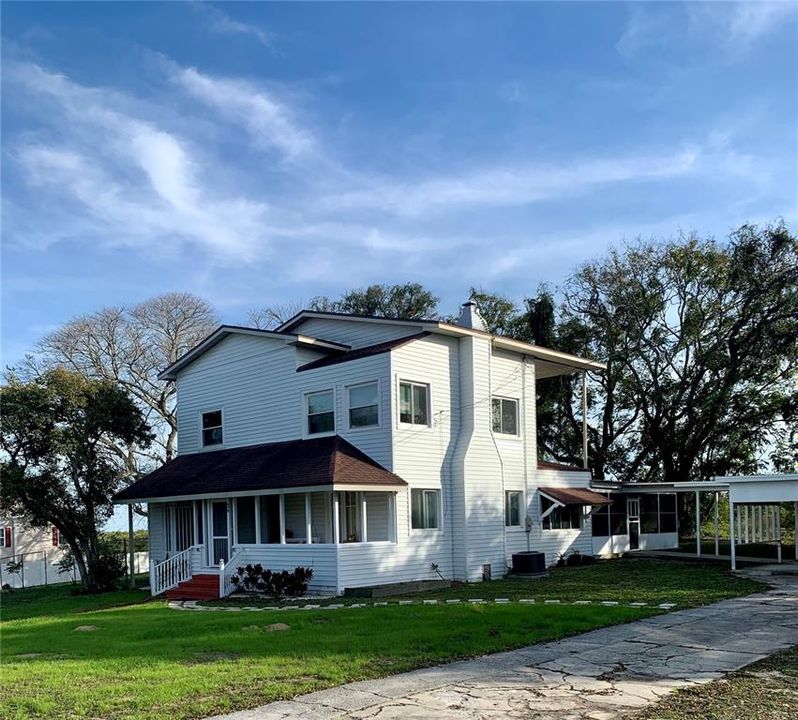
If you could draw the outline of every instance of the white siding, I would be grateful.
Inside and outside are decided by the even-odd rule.
[[[166,556],[165,525],[164,524],[164,508],[167,506],[163,503],[148,503],[148,539],[150,558],[155,563],[163,561]]]
[[[278,545],[246,546],[240,549],[237,562],[240,565],[261,563],[266,568],[275,571],[291,571],[298,567],[310,567],[313,571],[313,576],[309,586],[310,592],[334,594],[338,591],[336,549],[334,545],[298,545]]]

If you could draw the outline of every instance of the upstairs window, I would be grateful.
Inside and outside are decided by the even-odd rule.
[[[411,525],[413,529],[439,529],[440,525],[440,490],[429,490],[413,489],[411,492]]]
[[[522,491],[505,491],[505,527],[520,527],[521,521]]]
[[[379,395],[377,382],[371,382],[348,387],[349,418],[349,428],[357,428],[375,426],[379,424]]]
[[[518,403],[516,399],[500,398],[493,397],[492,400],[492,429],[494,433],[500,434],[518,436]]]
[[[429,386],[424,384],[418,384],[404,381],[400,383],[400,422],[403,423],[417,425],[429,425]]]
[[[223,444],[222,413],[221,409],[202,413],[202,443],[204,447]]]
[[[335,426],[334,395],[334,390],[328,390],[310,393],[306,396],[307,410],[307,431],[308,435],[334,432]]]
[[[51,541],[53,547],[59,547],[60,543],[60,534],[58,528],[52,525],[51,534]]]

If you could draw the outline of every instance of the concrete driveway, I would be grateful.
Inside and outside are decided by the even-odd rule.
[[[674,612],[624,625],[605,628],[563,640],[370,681],[353,683],[217,718],[227,720],[321,720],[332,718],[391,720],[492,720],[500,718],[523,718],[527,720],[612,720],[684,685],[707,682],[798,642],[798,575],[770,575],[769,569],[757,569],[749,573],[774,585],[770,591],[694,609]]]

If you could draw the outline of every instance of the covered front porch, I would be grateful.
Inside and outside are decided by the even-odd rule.
[[[195,579],[204,595],[213,591],[220,598],[235,590],[230,579],[239,566],[258,563],[272,571],[293,570],[299,566],[313,569],[310,587],[314,592],[337,593],[342,590],[346,568],[368,569],[388,556],[397,539],[397,493],[404,490],[406,483],[342,438],[330,437],[242,447],[179,456],[115,496],[118,503],[147,503],[151,559],[150,574],[152,595],[164,593]]]

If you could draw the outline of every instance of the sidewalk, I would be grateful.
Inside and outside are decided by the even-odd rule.
[[[227,720],[324,720],[328,718],[391,720],[494,720],[512,718],[531,720],[612,720],[682,686],[709,681],[798,642],[798,575],[767,576],[757,567],[757,578],[771,582],[774,587],[768,592],[724,601],[696,609],[674,612],[628,624],[600,629],[573,638],[369,681],[357,682],[217,718]]]

